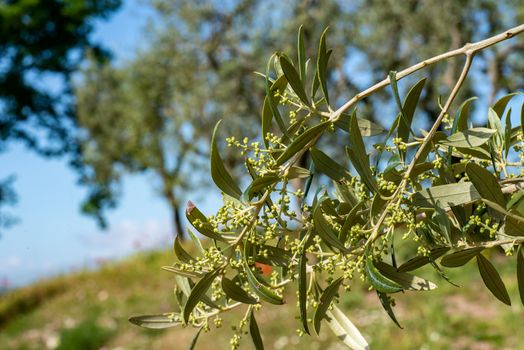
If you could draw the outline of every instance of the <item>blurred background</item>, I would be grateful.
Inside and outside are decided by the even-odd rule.
[[[298,26],[303,25],[308,57],[314,57],[321,32],[329,26],[328,45],[333,48],[329,88],[333,103],[339,105],[394,70],[400,70],[423,59],[503,31],[524,21],[524,5],[519,0],[419,1],[252,0],[198,1],[156,0],[4,0],[0,2],[0,288],[0,349],[129,349],[176,349],[188,347],[193,330],[175,329],[162,332],[144,331],[126,323],[130,314],[170,312],[173,277],[159,268],[175,259],[169,250],[175,235],[185,236],[185,202],[192,200],[208,215],[218,208],[221,200],[208,175],[208,148],[212,128],[219,119],[225,120],[221,136],[258,137],[265,80],[253,72],[265,72],[268,58],[276,51],[283,51],[294,57]],[[524,349],[516,336],[523,323],[522,306],[502,307],[480,287],[481,283],[473,268],[466,277],[457,275],[461,289],[445,285],[435,293],[414,301],[400,297],[397,315],[407,330],[398,330],[363,288],[343,300],[350,313],[377,350],[394,340],[401,349]],[[474,120],[481,121],[489,104],[505,93],[523,90],[524,77],[524,39],[519,37],[481,53],[476,59],[466,85],[457,101],[478,95],[472,109]],[[398,83],[402,94],[418,77],[429,77],[419,108],[415,127],[422,128],[438,115],[438,97],[447,95],[463,63],[461,58],[434,66]],[[294,301],[290,301],[275,325],[270,314],[259,321],[269,348],[339,348],[334,338],[324,330],[320,338],[307,339],[296,336]],[[359,105],[362,116],[388,127],[397,113],[388,88]],[[203,334],[202,350],[212,345],[228,349],[228,326],[211,336]],[[501,257],[499,266],[513,296],[517,295],[513,266],[506,266]],[[242,176],[241,162],[224,149],[225,161]],[[334,152],[343,141],[341,133],[325,144]],[[251,348],[249,339],[243,340],[244,348]]]

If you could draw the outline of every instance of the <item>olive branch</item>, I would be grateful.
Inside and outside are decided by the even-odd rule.
[[[257,349],[263,349],[263,341],[254,315],[265,303],[280,305],[284,303],[285,289],[295,285],[302,333],[319,332],[323,321],[351,349],[366,349],[370,346],[354,325],[337,306],[340,287],[347,291],[361,278],[374,290],[391,319],[400,326],[393,311],[392,294],[402,291],[427,291],[438,287],[435,283],[409,272],[430,264],[445,281],[451,282],[442,267],[460,267],[475,258],[482,279],[493,295],[506,304],[512,303],[503,282],[495,268],[482,252],[491,248],[502,248],[509,256],[517,249],[517,274],[521,298],[524,303],[524,260],[521,245],[524,240],[524,183],[522,167],[524,160],[523,125],[512,127],[510,103],[515,94],[506,95],[488,109],[485,126],[471,127],[468,122],[468,109],[473,99],[465,100],[452,116],[450,110],[467,77],[476,53],[524,32],[523,24],[495,36],[431,58],[398,72],[390,72],[387,78],[354,96],[337,109],[331,108],[328,85],[328,64],[331,53],[327,46],[326,31],[321,36],[315,63],[306,59],[302,30],[298,32],[296,65],[285,53],[277,53],[270,58],[265,78],[266,86],[260,140],[227,138],[228,146],[237,148],[244,158],[251,182],[243,191],[222,161],[217,141],[219,124],[215,127],[211,144],[211,177],[224,196],[223,206],[214,215],[206,216],[191,202],[186,211],[187,219],[200,234],[207,237],[203,242],[190,230],[196,257],[176,239],[174,248],[178,262],[163,268],[176,274],[175,295],[181,310],[165,314],[131,317],[130,321],[143,327],[156,328],[189,325],[200,328],[191,346],[195,345],[200,332],[222,324],[220,314],[247,305],[231,341],[232,349],[238,348],[243,334],[249,333]],[[411,127],[425,80],[420,80],[410,89],[402,102],[396,82],[428,66],[462,55],[466,57],[461,73],[429,130],[416,135]],[[358,116],[357,103],[390,85],[400,111],[387,131],[378,123]],[[336,129],[347,132],[344,165],[318,148],[318,140]],[[374,167],[366,149],[368,136],[383,139],[375,144]],[[399,265],[396,252],[404,249],[408,257]],[[298,165],[303,159],[311,159],[309,170]],[[312,187],[318,188],[315,195],[309,195]],[[321,179],[313,186],[313,177]]]

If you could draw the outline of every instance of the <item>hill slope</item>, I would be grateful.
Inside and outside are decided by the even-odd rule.
[[[188,328],[175,328],[157,331],[147,330],[131,325],[127,320],[130,315],[171,311],[173,307],[171,293],[174,284],[173,275],[158,268],[172,263],[172,252],[151,252],[140,254],[123,261],[106,265],[98,271],[78,273],[45,281],[10,293],[0,298],[0,349],[6,349],[183,349],[187,349],[196,330]],[[408,293],[398,296],[396,311],[397,317],[405,329],[398,329],[382,310],[374,293],[370,293],[361,288],[356,288],[342,299],[342,307],[369,340],[373,349],[385,349],[393,343],[397,349],[524,349],[524,344],[519,335],[524,329],[523,307],[519,303],[514,266],[497,264],[512,296],[513,306],[509,308],[500,303],[486,291],[473,264],[468,264],[470,274],[466,277],[454,276],[451,270],[450,276],[464,287],[455,288],[440,279],[427,269],[419,272],[439,283],[439,289],[410,299]],[[266,307],[257,319],[268,349],[342,349],[327,327],[323,327],[320,337],[298,337],[295,331],[297,327],[295,301],[290,292],[286,307]],[[224,318],[224,327],[201,335],[196,349],[229,349],[230,327],[240,318],[238,313]],[[241,348],[252,349],[250,338],[242,339]]]

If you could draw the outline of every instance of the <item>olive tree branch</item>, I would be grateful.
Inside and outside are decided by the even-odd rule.
[[[444,60],[461,55],[473,55],[479,51],[483,50],[500,42],[504,41],[524,32],[524,24],[521,24],[502,33],[480,41],[475,43],[467,43],[461,48],[450,51],[433,57],[418,63],[397,73],[395,78],[399,80],[417,71]],[[342,114],[361,100],[389,85],[390,81],[389,77],[357,94],[334,112],[330,114],[330,120],[333,122],[337,121]]]

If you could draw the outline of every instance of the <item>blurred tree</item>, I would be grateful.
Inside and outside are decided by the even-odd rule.
[[[75,101],[72,91],[71,77],[85,57],[84,53],[88,50],[92,51],[97,59],[108,58],[108,53],[90,39],[90,35],[93,30],[94,18],[106,18],[120,6],[121,0],[2,0],[0,4],[0,153],[10,141],[21,141],[29,148],[43,156],[55,156],[69,153],[75,155],[78,151],[74,133],[76,129]],[[12,191],[10,179],[0,182],[0,206],[7,203],[8,199],[13,199]]]
[[[122,67],[92,65],[86,72],[84,84],[78,87],[80,124],[86,129],[82,138],[84,171],[82,182],[90,188],[90,194],[83,209],[103,222],[103,211],[117,204],[120,182],[122,174],[153,171],[158,181],[160,192],[172,208],[174,224],[178,234],[182,234],[179,210],[185,192],[203,185],[198,169],[207,166],[206,156],[211,129],[218,119],[224,118],[228,135],[254,135],[262,104],[265,81],[252,72],[265,70],[267,56],[276,50],[295,52],[292,48],[297,43],[281,33],[295,33],[300,24],[304,26],[304,37],[309,56],[315,56],[316,41],[325,27],[330,26],[329,45],[334,49],[330,65],[330,95],[333,101],[343,102],[375,81],[383,79],[391,69],[400,69],[427,57],[512,26],[524,17],[517,1],[474,0],[468,1],[445,0],[438,2],[412,0],[401,2],[386,0],[344,2],[332,0],[259,1],[255,0],[213,1],[150,0],[157,13],[155,23],[151,26],[149,45],[130,63]],[[463,90],[492,99],[503,85],[517,91],[522,85],[522,54],[501,44],[495,51],[483,53],[473,76],[477,79],[490,79],[494,90],[487,92],[472,83]],[[452,61],[433,67],[427,71],[431,79],[421,102],[422,114],[430,118],[436,116],[438,109],[438,96],[447,93],[461,66]],[[364,100],[363,111],[368,118],[376,118],[375,110],[383,110],[383,100]],[[231,167],[236,160],[226,157]],[[497,65],[507,62],[503,70]]]

